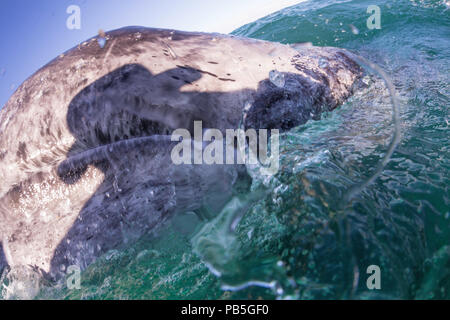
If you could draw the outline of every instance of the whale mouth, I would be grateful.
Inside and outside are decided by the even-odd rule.
[[[92,148],[134,138],[144,137],[154,135],[168,135],[176,128],[186,126],[189,119],[189,112],[174,108],[168,104],[152,103],[154,99],[153,87],[159,80],[157,76],[153,76],[145,67],[131,63],[113,71],[91,84],[74,97],[69,106],[67,116],[67,122],[70,130],[77,140],[76,143],[86,148]]]
[[[128,138],[110,143],[100,145],[100,146],[76,153],[72,156],[68,156],[58,167],[57,172],[59,177],[67,183],[71,184],[75,182],[79,179],[81,174],[85,171],[88,165],[100,165],[106,161],[111,161],[112,154],[120,155],[125,158],[129,153],[143,148],[147,148],[155,150],[160,150],[161,146],[173,143],[170,135],[161,135],[156,134],[142,137]]]
[[[187,110],[179,110],[168,104],[162,104],[152,103],[154,96],[152,92],[157,76],[153,76],[147,69],[140,65],[130,64],[115,70],[83,89],[70,103],[67,115],[67,122],[75,141],[68,152],[65,159],[58,167],[58,176],[68,183],[74,183],[86,169],[88,165],[101,165],[107,161],[111,162],[111,157],[119,156],[126,159],[139,156],[139,150],[147,149],[146,153],[153,153],[148,149],[161,150],[171,145],[170,136],[173,131],[178,128],[186,128],[192,130],[192,126],[194,115]],[[162,86],[169,86],[163,82]],[[166,88],[170,91],[174,88]]]
[[[70,184],[77,181],[89,165],[104,167],[108,163],[112,163],[114,158],[121,158],[121,161],[132,161],[136,158],[145,154],[154,154],[161,152],[171,144],[171,132],[175,129],[170,125],[171,117],[165,117],[169,124],[163,122],[150,120],[146,117],[138,114],[134,114],[126,110],[114,111],[115,106],[111,105],[109,111],[101,113],[104,117],[83,117],[83,108],[79,109],[68,118],[70,127],[76,138],[75,142],[66,155],[66,159],[58,166],[57,173],[62,180]],[[133,110],[133,105],[129,104],[128,108]],[[159,114],[159,118],[165,118],[163,114]],[[82,114],[76,116],[78,112]]]

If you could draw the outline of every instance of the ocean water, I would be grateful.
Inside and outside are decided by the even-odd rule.
[[[378,67],[367,65],[368,74],[364,79],[364,84],[346,104],[318,121],[311,121],[284,134],[280,137],[281,161],[279,174],[271,177],[259,176],[255,168],[247,168],[254,182],[236,186],[236,196],[212,219],[201,221],[192,213],[181,214],[169,222],[159,231],[126,248],[109,252],[81,274],[81,290],[68,290],[64,283],[56,285],[29,278],[24,284],[19,274],[3,276],[3,297],[19,292],[41,299],[367,299],[450,299],[450,148],[449,135],[450,113],[450,5],[448,1],[371,1],[327,1],[315,0],[301,3],[239,28],[232,34],[295,45],[335,46],[347,49],[374,63]],[[380,268],[381,289],[369,290],[367,267],[376,265]],[[368,29],[369,5],[380,7],[381,29]],[[398,102],[395,107],[386,81],[394,85]],[[385,71],[385,79],[381,78],[378,68]],[[393,121],[396,110],[399,119]]]

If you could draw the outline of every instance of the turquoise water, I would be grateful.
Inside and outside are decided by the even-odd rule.
[[[320,119],[292,130],[281,137],[281,169],[277,175],[269,178],[260,176],[254,168],[247,168],[254,181],[251,186],[243,184],[235,187],[235,196],[224,210],[208,221],[200,221],[193,213],[186,213],[173,219],[158,233],[145,238],[135,245],[108,253],[82,273],[81,290],[69,290],[64,286],[41,283],[38,298],[75,299],[234,299],[262,298],[273,299],[417,299],[450,298],[450,211],[449,184],[450,150],[449,133],[450,6],[443,1],[308,1],[281,11],[238,29],[233,34],[289,44],[310,42],[314,45],[346,48],[373,62],[384,70],[394,85],[398,96],[399,126],[394,126],[391,97],[384,81],[374,71],[363,80],[366,84],[344,106]],[[388,150],[397,129],[401,134],[401,140],[380,175],[368,186],[362,187],[373,175]],[[369,290],[365,282],[369,276],[366,272],[369,265],[378,265],[381,271],[381,290]],[[381,29],[369,30],[365,22],[370,15],[366,12],[368,5],[378,5],[381,11]]]

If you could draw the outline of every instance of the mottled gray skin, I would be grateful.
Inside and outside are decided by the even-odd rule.
[[[216,34],[194,33],[133,27],[108,32],[106,47],[100,48],[95,37],[63,54],[38,71],[21,85],[0,113],[0,240],[3,245],[4,258],[11,267],[29,265],[52,277],[59,277],[70,264],[85,268],[99,256],[109,250],[136,239],[154,229],[174,213],[191,210],[219,211],[230,195],[231,187],[238,177],[240,169],[233,166],[174,166],[170,158],[170,151],[174,144],[168,135],[176,128],[192,129],[194,120],[202,120],[204,128],[232,129],[238,127],[245,105],[251,103],[245,122],[245,127],[288,130],[313,118],[318,119],[322,111],[334,109],[352,94],[352,86],[361,75],[361,69],[344,49],[309,47],[298,50],[281,44]],[[271,69],[283,73],[286,83],[281,89],[268,80]]]

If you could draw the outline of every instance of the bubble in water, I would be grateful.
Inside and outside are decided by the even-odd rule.
[[[280,88],[283,88],[285,84],[285,79],[284,74],[279,72],[275,70],[271,70],[273,71],[270,71],[269,76],[270,81],[276,86]]]
[[[106,253],[105,258],[107,261],[114,260],[120,257],[120,254],[118,250],[113,250],[115,249],[111,250]]]
[[[352,24],[349,25],[353,34],[358,35],[359,33],[359,29]]]
[[[326,59],[322,58],[320,58],[318,62],[318,64],[320,68],[324,68],[328,67],[328,61]]]
[[[283,295],[284,291],[282,287],[280,286],[279,285],[276,289],[277,296],[278,295]]]

